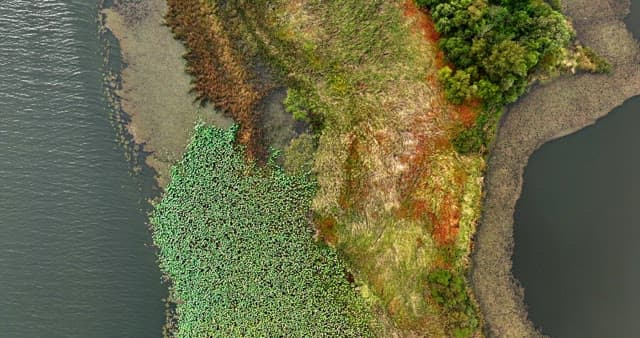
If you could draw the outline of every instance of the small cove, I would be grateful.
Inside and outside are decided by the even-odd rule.
[[[640,135],[636,126],[640,124],[640,97],[633,97],[596,123],[574,134],[545,144],[531,156],[525,171],[523,189],[514,214],[514,240],[513,273],[523,286],[530,319],[543,333],[552,337],[635,337],[640,330],[640,323],[637,319],[640,296],[635,288],[640,282],[640,247],[637,242],[640,234],[640,217],[635,213],[639,204],[640,180],[638,176],[640,169]],[[637,39],[640,29],[640,1],[633,0],[630,13],[625,22]]]
[[[635,337],[640,328],[637,318],[640,295],[635,290],[640,281],[640,247],[637,242],[640,237],[640,218],[636,213],[639,202],[640,180],[637,175],[640,170],[640,137],[635,126],[640,125],[640,97],[634,97],[592,126],[572,135],[546,144],[533,154],[525,171],[522,195],[516,206],[515,225],[514,275],[523,285],[530,318],[544,333],[553,337]]]

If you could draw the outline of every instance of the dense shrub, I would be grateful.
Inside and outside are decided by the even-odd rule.
[[[308,214],[311,199],[315,191],[314,183],[304,175],[290,176],[271,163],[271,168],[262,168],[246,161],[243,150],[235,144],[236,128],[225,130],[213,127],[199,126],[196,131],[182,161],[172,169],[172,179],[162,200],[156,207],[151,219],[154,241],[159,249],[160,266],[172,283],[172,294],[176,302],[177,328],[172,333],[179,337],[303,337],[338,336],[342,337],[369,336],[370,315],[364,303],[345,277],[346,269],[333,249],[314,241]]]
[[[431,296],[442,309],[445,314],[449,317],[449,328],[453,336],[458,337],[469,337],[475,332],[479,324],[478,319],[478,310],[469,296],[464,277],[459,273],[446,269],[437,269],[429,273],[428,279]]]
[[[479,115],[475,122],[475,124],[469,128],[460,127],[456,135],[452,140],[452,144],[458,153],[462,154],[477,153],[481,153],[486,152],[491,142],[491,138],[495,133],[502,111],[501,109],[499,112],[488,112],[486,111]]]
[[[555,73],[561,66],[566,54],[566,50],[574,36],[574,31],[559,11],[559,0],[548,2],[539,0],[415,0],[419,5],[429,10],[434,20],[436,29],[442,35],[439,44],[450,64],[439,70],[439,80],[443,85],[447,99],[453,103],[460,104],[466,101],[481,99],[484,104],[484,108],[475,125],[468,129],[461,129],[452,141],[459,153],[485,152],[493,136],[493,131],[504,105],[515,101],[525,92],[534,72]],[[596,71],[606,71],[607,63],[593,53],[586,56],[596,61]]]

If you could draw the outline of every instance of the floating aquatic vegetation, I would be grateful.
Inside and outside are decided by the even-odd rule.
[[[243,147],[235,144],[237,127],[227,129],[199,126],[181,162],[173,168],[171,182],[151,218],[154,242],[159,248],[160,266],[172,283],[172,296],[176,303],[176,325],[171,333],[179,337],[240,337],[297,337],[320,336],[360,337],[370,335],[371,316],[366,305],[347,278],[347,268],[340,261],[334,249],[314,240],[309,215],[310,202],[316,190],[314,182],[306,175],[289,175],[273,164],[264,168],[246,160]]]

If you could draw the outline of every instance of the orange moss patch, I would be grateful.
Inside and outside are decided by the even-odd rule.
[[[440,33],[436,31],[435,25],[429,13],[423,10],[418,7],[414,0],[407,0],[404,4],[404,16],[415,18],[417,21],[417,25],[423,33],[426,40],[430,42],[437,42],[440,38]]]
[[[445,197],[445,198],[440,209],[433,231],[432,236],[439,245],[442,246],[448,245],[454,243],[457,238],[459,230],[460,212],[459,207],[450,194]]]
[[[414,199],[412,204],[411,207],[412,212],[413,210],[413,215],[412,215],[414,219],[419,219],[430,215],[430,213],[428,207],[427,201],[423,199]]]
[[[444,52],[440,50],[439,49],[436,53],[435,58],[435,65],[437,69],[440,69],[445,66],[449,66],[451,69],[455,69],[455,67],[447,62],[446,63]]]
[[[394,216],[401,219],[405,219],[417,221],[421,222],[426,225],[434,224],[436,220],[435,214],[431,210],[430,206],[427,200],[421,198],[417,198],[410,194],[407,198],[394,213]]]
[[[475,100],[463,103],[455,108],[456,114],[455,119],[460,122],[463,126],[467,128],[471,127],[475,123],[476,119],[479,114],[480,106],[480,102],[477,98]]]
[[[183,41],[188,50],[185,58],[188,64],[186,69],[194,78],[194,90],[199,94],[198,98],[203,102],[211,102],[219,109],[230,115],[240,126],[238,138],[239,142],[247,147],[247,153],[250,158],[259,159],[264,158],[265,151],[262,139],[262,134],[258,126],[260,118],[256,109],[258,103],[265,95],[267,88],[260,88],[254,76],[245,62],[246,56],[242,54],[234,43],[234,39],[229,34],[217,18],[215,11],[206,1],[192,0],[167,0],[168,10],[166,16],[166,21],[177,38]]]

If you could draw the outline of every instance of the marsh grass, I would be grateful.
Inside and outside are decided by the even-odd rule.
[[[483,158],[478,154],[459,155],[450,143],[456,127],[466,120],[460,106],[448,104],[435,80],[439,56],[433,34],[425,31],[430,19],[417,9],[412,1],[329,1],[265,0],[232,2],[186,0],[179,3],[195,2],[220,28],[242,55],[261,59],[270,66],[277,81],[290,88],[285,105],[292,114],[311,123],[316,146],[312,170],[319,186],[311,205],[315,215],[317,235],[335,247],[353,270],[356,281],[362,285],[387,336],[445,336],[454,334],[445,313],[431,295],[427,278],[431,270],[443,268],[467,270],[471,239],[479,213]],[[307,147],[294,142],[288,150],[292,159],[302,159],[302,165],[292,165],[293,171],[304,168],[304,156],[297,156],[295,151],[306,151]],[[452,245],[460,249],[458,255],[443,255]],[[211,76],[212,81],[222,82],[229,75]],[[175,1],[177,19],[184,8]],[[197,48],[208,48],[204,39]],[[480,335],[478,325],[471,334]]]
[[[251,57],[238,45],[231,31],[227,31],[215,6],[204,6],[200,0],[170,0],[165,18],[167,24],[172,30],[176,38],[184,42],[188,51],[184,56],[187,61],[187,70],[193,77],[193,90],[198,94],[197,99],[203,104],[211,103],[218,109],[226,113],[240,124],[239,142],[247,146],[248,157],[259,160],[264,160],[267,150],[263,143],[263,135],[257,124],[262,119],[257,108],[259,103],[273,86],[268,79],[260,79],[250,68]]]

